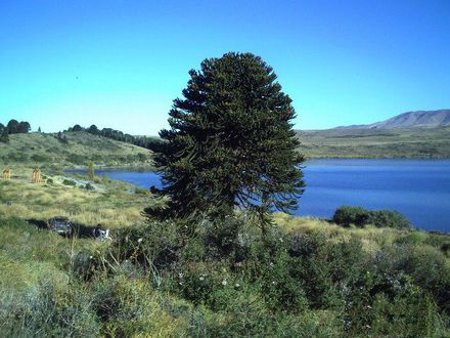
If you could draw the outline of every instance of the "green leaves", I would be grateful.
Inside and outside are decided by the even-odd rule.
[[[167,141],[166,146],[157,152],[155,162],[162,174],[165,185],[162,192],[171,198],[169,205],[169,216],[185,216],[195,213],[216,214],[218,209],[222,215],[231,214],[236,206],[264,212],[274,209],[288,211],[296,207],[298,197],[303,191],[304,184],[299,166],[303,159],[295,150],[299,144],[289,122],[296,116],[290,98],[282,92],[272,68],[260,58],[249,53],[227,53],[223,57],[203,60],[200,71],[191,70],[187,86],[183,91],[183,98],[176,99],[170,112],[169,124],[171,128],[160,132],[161,138]]]

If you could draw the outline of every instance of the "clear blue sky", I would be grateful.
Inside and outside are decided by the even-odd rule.
[[[450,108],[450,0],[354,0],[266,1],[262,0],[236,1],[109,0],[105,1],[87,0],[1,0],[0,5],[0,123],[12,118],[29,121],[35,131],[39,126],[47,132],[62,130],[76,123],[86,126],[96,124],[99,128],[110,127],[134,134],[156,135],[158,130],[165,127],[172,100],[180,95],[187,82],[189,69],[198,69],[203,58],[220,56],[228,51],[251,52],[260,56],[273,67],[285,92],[290,95],[297,113],[296,129],[321,129],[342,125],[375,122],[409,110]]]

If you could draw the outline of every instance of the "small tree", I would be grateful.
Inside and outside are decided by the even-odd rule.
[[[8,123],[6,127],[8,135],[9,134],[15,134],[19,132],[19,122],[17,120],[13,119],[11,119]]]
[[[71,127],[71,130],[68,131],[79,132],[85,130],[79,125],[77,123],[72,129]]]
[[[260,215],[263,224],[270,209],[277,209],[286,212],[296,208],[298,198],[303,191],[304,184],[300,167],[303,158],[296,150],[299,145],[291,120],[296,116],[290,98],[283,93],[272,69],[261,58],[248,53],[227,53],[223,57],[207,59],[202,62],[200,71],[191,70],[188,85],[182,92],[184,97],[175,100],[169,117],[170,130],[161,130],[160,135],[164,142],[156,150],[156,164],[162,174],[164,186],[162,192],[170,197],[168,216],[183,217],[197,213],[221,217],[232,214],[235,205],[255,211]]]
[[[94,135],[98,135],[100,132],[97,127],[97,126],[93,124],[94,125],[92,125],[87,129],[87,133],[88,132]]]

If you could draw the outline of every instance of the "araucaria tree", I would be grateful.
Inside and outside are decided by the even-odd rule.
[[[295,113],[289,97],[282,90],[271,67],[260,58],[249,53],[228,53],[219,58],[212,58],[204,60],[199,71],[191,70],[189,82],[183,92],[183,98],[176,99],[169,114],[170,129],[161,131],[160,136],[165,141],[156,154],[155,160],[163,178],[163,194],[171,197],[167,210],[170,217],[184,217],[195,214],[205,215],[211,217],[221,217],[232,214],[236,206],[254,211],[259,215],[267,215],[270,210],[276,209],[287,212],[295,208],[304,187],[303,176],[300,166],[304,158],[296,151],[299,145],[292,123]]]

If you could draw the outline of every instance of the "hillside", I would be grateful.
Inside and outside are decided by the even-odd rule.
[[[450,125],[450,109],[442,109],[444,110],[426,111],[413,111],[404,113],[383,121],[365,125],[358,125],[338,127],[340,129],[384,129],[407,128],[441,127]]]
[[[298,136],[301,142],[300,150],[308,158],[432,158],[437,159],[450,158],[450,126],[445,127],[429,128],[402,128],[382,129],[376,128],[372,129],[368,128],[338,128],[326,130],[299,131]]]
[[[4,164],[45,165],[55,165],[67,167],[72,167],[78,165],[85,165],[87,161],[92,161],[97,165],[120,166],[129,164],[138,165],[151,165],[151,152],[146,149],[126,143],[109,139],[104,137],[90,134],[86,132],[66,132],[61,134],[47,134],[41,133],[19,134],[13,134],[9,136],[10,140],[9,143],[0,143],[0,161]]]

